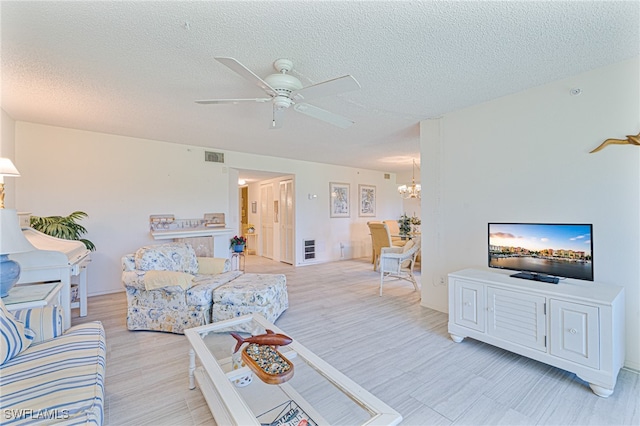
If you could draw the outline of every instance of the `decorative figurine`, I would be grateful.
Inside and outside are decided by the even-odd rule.
[[[620,145],[626,144],[640,146],[640,133],[637,135],[627,135],[627,139],[613,139],[611,138],[606,140],[599,146],[589,153],[594,153],[599,151],[605,147],[611,144],[622,144]]]
[[[267,329],[265,334],[257,335],[249,337],[245,339],[236,333],[230,333],[238,342],[235,348],[234,353],[239,350],[243,343],[254,343],[259,345],[280,346],[284,346],[290,344],[292,341],[292,339],[286,335],[274,333],[272,330]]]
[[[250,343],[244,349],[241,354],[242,360],[263,382],[270,384],[279,384],[288,380],[293,376],[294,370],[294,365],[285,357],[275,349],[275,347],[288,345],[292,342],[291,338],[285,335],[277,333],[267,329],[265,334],[253,336],[245,339],[236,333],[229,333],[238,341],[233,354],[239,350],[244,343]]]

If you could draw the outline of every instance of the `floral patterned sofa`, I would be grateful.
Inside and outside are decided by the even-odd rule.
[[[185,329],[256,312],[273,322],[288,308],[288,297],[285,274],[246,274],[241,271],[230,271],[230,259],[198,257],[190,244],[173,242],[164,244],[146,246],[139,249],[133,254],[127,254],[122,259],[122,280],[126,290],[128,306],[127,323],[128,330],[155,330],[182,334]]]

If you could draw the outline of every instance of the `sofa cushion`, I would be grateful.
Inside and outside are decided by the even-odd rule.
[[[194,276],[184,272],[159,270],[149,270],[144,277],[144,283],[146,291],[174,286],[178,286],[185,290],[189,288],[193,285],[193,281]]]
[[[187,243],[168,243],[165,244],[146,246],[137,250],[135,254],[135,265],[136,269],[144,271],[155,270],[162,270],[184,272],[191,274],[198,274],[198,264],[195,251],[191,245]]]
[[[4,364],[29,347],[35,336],[33,332],[24,326],[22,322],[16,320],[14,316],[7,310],[0,298],[0,365]]]
[[[106,344],[103,326],[98,322],[90,322],[74,326],[61,336],[32,346],[2,366],[1,370],[0,405],[2,409],[2,421],[12,425],[19,424],[54,424],[59,425],[82,424],[104,424],[104,381]]]

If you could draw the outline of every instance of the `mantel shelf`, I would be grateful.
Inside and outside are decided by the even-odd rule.
[[[201,237],[222,235],[234,233],[234,229],[228,228],[202,227],[196,227],[198,228],[168,230],[164,231],[156,231],[150,232],[154,239],[158,240],[173,239],[178,238]]]

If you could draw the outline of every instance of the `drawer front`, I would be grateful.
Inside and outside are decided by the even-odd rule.
[[[488,287],[487,291],[488,305],[488,311],[487,318],[488,322],[487,331],[490,335],[537,350],[546,351],[546,344],[545,297],[511,291],[492,287]]]
[[[599,344],[599,311],[597,307],[551,299],[550,304],[551,323],[550,328],[551,339],[550,346],[550,353],[555,356],[597,369],[600,369]]]
[[[485,328],[484,293],[484,285],[466,281],[456,280],[454,285],[455,297],[455,323],[468,328],[479,331],[484,332]]]

